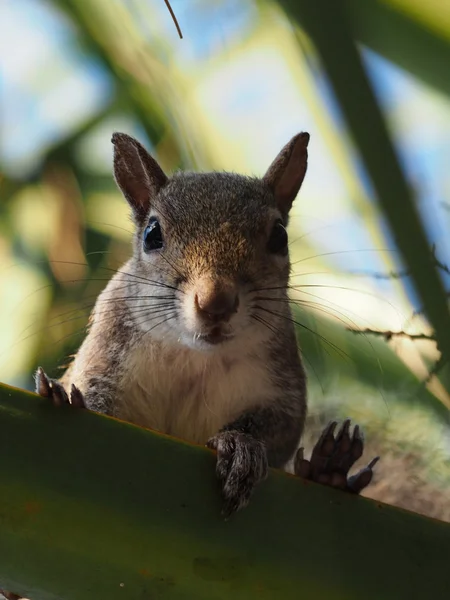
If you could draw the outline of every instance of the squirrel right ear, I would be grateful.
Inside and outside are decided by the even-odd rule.
[[[168,179],[156,161],[137,140],[126,134],[117,132],[112,135],[112,142],[114,146],[114,174],[116,182],[132,209],[134,218],[137,223],[142,223],[148,214],[152,200],[163,186],[167,183]]]
[[[262,179],[272,190],[275,196],[277,203],[279,209],[286,218],[302,184],[307,168],[307,148],[310,137],[308,133],[304,132],[296,135],[290,141],[280,152],[271,165]]]

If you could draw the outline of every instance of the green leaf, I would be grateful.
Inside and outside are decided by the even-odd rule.
[[[175,600],[267,599],[398,600],[414,597],[444,598],[450,588],[450,573],[447,567],[450,544],[450,525],[297,479],[274,470],[256,492],[249,507],[226,522],[221,518],[219,493],[214,471],[215,456],[210,451],[89,412],[65,408],[55,409],[47,401],[10,387],[0,386],[1,463],[0,494],[0,582],[4,588],[42,600],[146,599],[155,598]]]
[[[305,30],[313,42],[332,85],[353,139],[360,152],[366,168],[374,186],[378,202],[411,275],[425,311],[436,333],[438,346],[446,359],[450,359],[450,314],[448,310],[446,293],[434,265],[434,261],[426,235],[415,206],[412,193],[402,173],[380,108],[377,103],[362,64],[343,5],[339,2],[296,0],[280,0],[280,4]]]
[[[450,79],[448,75],[448,66],[450,62],[450,26],[448,30],[449,38],[434,34],[426,25],[410,18],[403,12],[398,11],[389,1],[383,2],[376,0],[346,0],[345,4],[351,23],[355,38],[373,50],[411,73],[427,84],[450,96]],[[420,9],[426,17],[430,9],[428,3],[422,3]]]

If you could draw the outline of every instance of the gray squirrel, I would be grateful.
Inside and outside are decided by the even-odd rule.
[[[135,226],[133,257],[119,270],[99,296],[90,319],[88,334],[61,380],[49,379],[40,367],[36,374],[36,391],[57,405],[67,404],[105,414],[197,443],[204,443],[217,451],[216,469],[223,497],[223,515],[228,516],[247,505],[255,485],[267,477],[269,467],[284,468],[293,458],[295,474],[357,494],[371,481],[376,458],[350,478],[347,472],[363,454],[363,441],[357,424],[350,434],[350,421],[346,419],[335,437],[336,421],[329,423],[313,448],[310,460],[305,459],[299,444],[306,416],[306,378],[298,348],[288,297],[289,265],[287,227],[289,211],[306,174],[309,134],[300,132],[283,148],[261,180],[231,173],[178,173],[169,178],[138,141],[123,133],[114,133],[112,139],[114,147],[114,173],[117,184],[130,205]],[[8,600],[20,600],[20,595],[0,590]]]
[[[262,179],[223,172],[201,173],[178,172],[169,178],[139,142],[124,133],[113,133],[115,181],[130,205],[135,228],[133,257],[116,273],[98,299],[90,319],[88,334],[61,380],[50,380],[40,368],[36,374],[36,392],[58,404],[67,403],[109,415],[215,449],[217,453],[217,471],[223,498],[223,513],[228,516],[248,503],[255,485],[267,476],[268,467],[284,468],[294,457],[295,472],[303,477],[358,493],[370,482],[375,460],[353,477],[347,477],[350,468],[363,452],[363,442],[357,425],[350,434],[350,421],[345,421],[335,438],[336,421],[326,427],[308,461],[298,447],[306,415],[306,378],[296,340],[288,296],[289,263],[287,227],[289,212],[307,171],[308,133],[297,134],[279,153]]]

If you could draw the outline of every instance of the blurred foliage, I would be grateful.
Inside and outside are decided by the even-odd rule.
[[[335,259],[339,252],[321,252],[311,236],[308,222],[303,220],[303,206],[320,206],[322,201],[306,183],[301,206],[292,219],[293,289],[300,342],[310,377],[313,398],[340,397],[340,408],[368,423],[379,410],[388,419],[402,405],[398,423],[411,421],[414,431],[440,432],[439,448],[446,444],[442,428],[450,405],[447,371],[428,376],[440,355],[433,343],[393,337],[390,342],[346,330],[368,328],[367,321],[381,331],[394,329],[393,323],[408,324],[407,332],[435,334],[444,356],[450,355],[449,317],[444,284],[435,268],[428,230],[397,156],[395,134],[375,93],[359,48],[362,43],[446,95],[450,94],[447,72],[450,43],[450,19],[444,4],[377,0],[335,2],[288,0],[239,3],[193,1],[188,9],[181,1],[172,3],[183,31],[185,22],[190,24],[180,41],[163,0],[56,0],[44,5],[62,19],[67,37],[58,43],[70,46],[72,54],[98,66],[109,90],[84,118],[66,118],[69,125],[40,146],[31,167],[5,160],[0,183],[1,329],[0,380],[32,388],[32,373],[38,364],[56,376],[83,338],[88,315],[99,291],[128,255],[132,226],[111,174],[109,140],[113,129],[124,129],[149,146],[164,168],[220,169],[259,172],[270,162],[269,151],[296,132],[281,130],[275,118],[252,130],[245,115],[272,93],[274,105],[288,95],[292,106],[306,106],[321,142],[312,137],[311,160],[325,147],[344,182],[347,211],[358,214],[373,248],[396,247],[400,252],[378,252],[377,259],[386,273],[406,267],[416,288],[402,278],[391,278],[386,295],[376,282],[357,280]],[[236,80],[241,86],[246,69],[261,70],[268,65],[288,74],[276,90],[267,80],[259,92],[243,87],[241,107],[232,91]],[[41,69],[35,95],[45,99],[52,95],[51,78],[63,77],[57,69]],[[208,34],[210,18],[220,19],[222,40]],[[187,45],[192,26],[188,12],[203,43]],[[363,393],[355,399],[351,386],[357,381]],[[234,108],[233,117],[221,111],[226,101]],[[417,419],[415,410],[426,411],[427,419]],[[419,315],[408,318],[418,305],[423,309]],[[242,125],[246,136],[232,135]],[[244,14],[246,26],[235,25]],[[310,131],[310,122],[300,124]]]
[[[401,171],[387,127],[364,70],[355,42],[350,35],[351,31],[348,17],[344,8],[339,2],[331,3],[320,0],[313,3],[307,1],[281,0],[286,7],[306,28],[321,58],[324,68],[328,74],[353,138],[361,154],[376,191],[378,200],[422,300],[424,309],[434,329],[440,349],[446,359],[450,360],[450,314],[448,308],[447,296],[434,264],[433,256],[427,236],[413,201],[413,195]],[[348,85],[349,79],[353,85]]]

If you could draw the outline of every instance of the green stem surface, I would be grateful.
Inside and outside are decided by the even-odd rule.
[[[450,588],[450,525],[297,479],[274,470],[256,492],[249,507],[226,522],[220,515],[220,497],[214,471],[215,457],[211,451],[86,411],[52,407],[48,401],[10,387],[0,386],[0,582],[3,587],[39,600],[62,598],[66,600],[167,599],[174,600],[269,599],[378,600],[446,597]]]

